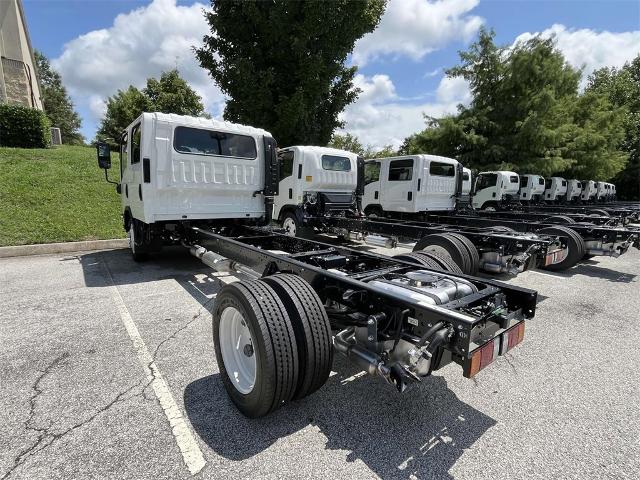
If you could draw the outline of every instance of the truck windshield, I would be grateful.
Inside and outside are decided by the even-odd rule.
[[[244,135],[194,128],[180,126],[175,128],[174,139],[174,146],[175,150],[181,153],[187,153],[205,155],[211,155],[255,159],[257,156],[256,144],[253,137]]]
[[[540,177],[538,181],[539,185],[544,185],[545,183],[545,179],[541,177]]]
[[[522,176],[524,177],[520,177],[520,187],[526,187],[528,183],[528,177]]]
[[[450,164],[439,162],[431,162],[430,164],[429,171],[430,175],[451,177],[455,177],[455,166]]]
[[[491,187],[496,186],[497,182],[497,174],[480,174],[478,178],[476,186],[476,190],[480,190]]]
[[[326,170],[338,171],[342,171],[347,172],[351,170],[351,163],[349,158],[345,157],[329,155],[322,155],[322,168]]]

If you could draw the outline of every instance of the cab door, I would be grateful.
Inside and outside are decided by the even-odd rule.
[[[141,119],[125,131],[121,147],[123,167],[122,180],[122,193],[124,206],[129,206],[134,218],[144,219],[142,184],[142,166],[141,159],[142,137],[142,123]]]
[[[387,181],[382,203],[385,210],[400,212],[412,212],[416,193],[415,183],[417,175],[414,175],[414,168],[415,160],[412,158],[403,158],[405,159],[392,160],[388,162],[388,168],[386,174]]]

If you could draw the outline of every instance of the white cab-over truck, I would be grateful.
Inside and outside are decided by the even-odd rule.
[[[582,181],[575,179],[568,179],[567,182],[567,190],[565,196],[565,201],[568,203],[574,203],[579,200],[582,193]]]
[[[566,195],[567,191],[567,180],[561,177],[551,177],[546,179],[545,184],[544,200],[548,203],[557,203],[564,199]]]
[[[475,182],[475,187],[472,199],[472,205],[474,209],[486,210],[490,211],[495,210],[501,205],[512,203],[518,201],[518,194],[520,187],[520,179],[517,173],[509,171],[491,171],[489,172],[483,172],[478,175]]]
[[[545,189],[545,180],[541,175],[526,174],[524,175],[520,175],[519,201],[523,203],[539,203],[542,199]]]
[[[358,155],[347,151],[325,147],[307,146],[293,146],[278,150],[280,173],[279,194],[274,197],[274,205],[273,218],[278,221],[289,235],[295,236],[301,227],[305,225],[308,217],[349,212],[355,215],[360,211],[358,189],[359,174],[362,177],[362,167],[358,168],[358,162],[362,162]]]
[[[165,244],[181,245],[213,270],[239,272],[252,278],[225,285],[216,295],[212,318],[213,341],[221,380],[234,405],[248,417],[264,416],[288,402],[304,398],[323,386],[331,374],[334,349],[372,375],[380,377],[400,390],[452,362],[461,365],[465,376],[472,377],[522,341],[525,320],[534,316],[537,292],[450,272],[445,265],[435,268],[431,256],[414,254],[397,259],[288,236],[258,225],[269,223],[280,179],[275,139],[264,130],[221,121],[157,113],[144,113],[125,129],[119,141],[121,169],[117,189],[121,193],[124,228],[129,234],[131,250],[136,261]],[[108,144],[97,143],[98,165],[106,171],[112,166]]]
[[[428,211],[450,211],[456,208],[456,196],[454,192],[462,192],[462,167],[456,160],[445,157],[423,154],[425,155],[410,155],[367,160],[365,164],[365,181],[363,207],[365,214],[380,216],[384,212],[418,213]]]
[[[595,181],[591,180],[584,180],[580,183],[582,183],[582,189],[580,197],[581,202],[585,203],[589,203],[594,201],[597,195],[597,186]]]

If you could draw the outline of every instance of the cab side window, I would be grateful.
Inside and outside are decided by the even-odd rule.
[[[366,162],[365,165],[365,171],[364,175],[365,181],[365,185],[375,182],[379,181],[379,179],[381,164],[380,162]]]
[[[391,181],[408,181],[412,179],[413,165],[414,162],[413,159],[405,159],[401,160],[395,160],[390,162],[388,180]]]
[[[280,181],[292,175],[293,171],[293,167],[294,153],[293,151],[286,151],[284,152],[279,152],[278,155],[280,163]]]
[[[132,128],[131,135],[131,164],[140,163],[141,143],[141,124],[139,123]]]

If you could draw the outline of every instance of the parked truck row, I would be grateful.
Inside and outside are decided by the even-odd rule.
[[[265,130],[216,120],[146,112],[126,128],[119,140],[120,170],[116,188],[121,195],[123,228],[128,233],[133,260],[142,261],[168,245],[181,245],[214,271],[238,272],[249,279],[227,285],[217,294],[213,314],[213,339],[218,366],[227,393],[239,410],[250,418],[264,416],[288,402],[304,398],[323,386],[330,373],[334,351],[343,355],[370,374],[379,377],[401,391],[451,362],[459,364],[465,377],[472,377],[523,341],[525,321],[535,316],[537,292],[474,276],[479,271],[516,273],[528,268],[568,269],[587,255],[624,253],[637,239],[637,232],[621,225],[524,221],[521,229],[505,225],[509,220],[460,215],[460,208],[467,208],[485,180],[472,182],[471,172],[454,159],[429,155],[416,155],[366,161],[352,152],[313,146],[277,147],[275,139]],[[403,240],[411,242],[413,251],[392,257],[366,252],[313,236],[327,233],[388,248]],[[111,166],[109,146],[98,143],[98,164],[106,173]],[[508,176],[508,185],[521,183]]]

